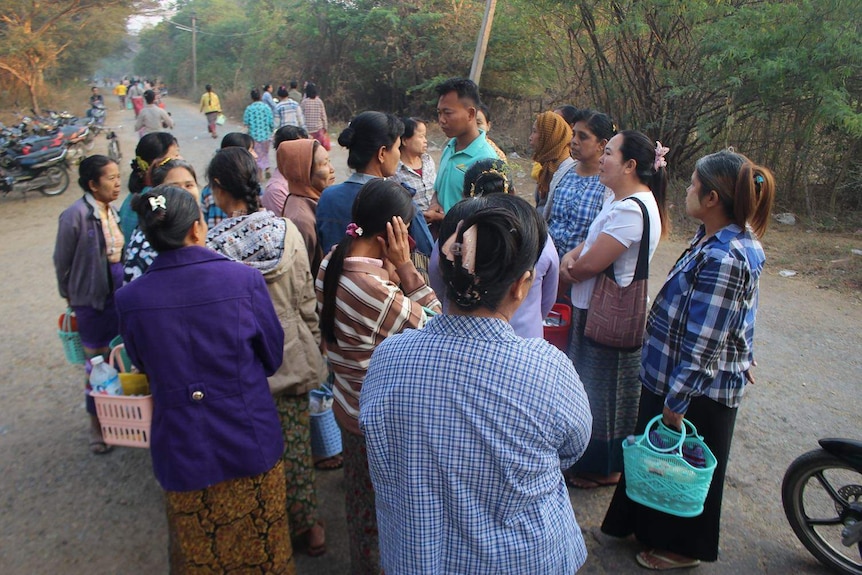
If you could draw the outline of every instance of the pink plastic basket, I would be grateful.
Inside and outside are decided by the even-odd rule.
[[[90,393],[94,400],[97,414],[101,427],[104,442],[109,445],[132,447],[148,448],[150,443],[150,431],[153,408],[152,395],[138,396],[125,396]]]

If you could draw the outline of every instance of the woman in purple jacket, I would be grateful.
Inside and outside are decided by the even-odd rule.
[[[154,473],[166,493],[171,573],[182,573],[205,566],[215,573],[243,566],[248,573],[295,573],[286,515],[284,471],[280,459],[283,448],[280,424],[267,380],[281,365],[284,335],[263,278],[257,270],[228,259],[204,247],[207,229],[198,203],[185,190],[171,186],[159,186],[136,197],[133,205],[145,236],[159,254],[145,274],[116,293],[121,334],[132,362],[149,376],[154,405],[150,444]]]

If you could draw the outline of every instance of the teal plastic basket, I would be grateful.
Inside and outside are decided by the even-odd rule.
[[[632,443],[629,439],[623,441],[623,450],[626,493],[630,499],[647,507],[672,515],[683,517],[694,517],[701,514],[717,462],[715,457],[693,424],[686,419],[680,433],[661,424],[662,415],[658,415],[649,422],[643,435],[636,437]],[[693,449],[702,448],[704,467],[695,467],[683,458],[683,448]],[[655,433],[669,447],[660,447],[653,444],[649,433],[657,423]]]
[[[87,363],[87,358],[79,332],[72,327],[72,316],[75,314],[71,308],[68,308],[63,316],[61,326],[58,330],[58,335],[62,343],[66,359],[70,364],[77,365],[83,365]]]

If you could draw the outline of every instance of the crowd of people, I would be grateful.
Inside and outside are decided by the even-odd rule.
[[[645,285],[651,259],[667,230],[667,148],[636,130],[619,130],[607,113],[568,105],[536,115],[530,135],[535,188],[516,196],[505,153],[487,138],[491,115],[472,80],[453,78],[437,85],[437,122],[448,139],[438,166],[428,152],[427,121],[376,111],[359,112],[337,136],[353,174],[335,184],[326,112],[315,84],[285,86],[253,88],[243,119],[248,133],[228,132],[202,174],[182,158],[170,117],[151,111],[153,91],[117,96],[146,99],[148,107],[135,108],[141,130],[125,200],[118,210],[111,204],[121,195],[120,167],[106,156],[90,156],[79,164],[80,198],[60,215],[54,261],[60,294],[74,310],[87,356],[108,355],[110,342],[120,335],[133,365],[149,378],[154,407],[150,446],[155,477],[165,491],[171,572],[295,572],[293,550],[316,556],[326,553],[326,531],[318,510],[316,472],[343,468],[351,573],[574,573],[588,556],[568,490],[616,487],[601,530],[617,538],[633,535],[645,546],[635,560],[652,571],[694,566],[718,559],[721,500],[736,411],[751,374],[759,276],[765,260],[759,241],[766,229],[776,187],[770,170],[729,149],[698,159],[685,198],[685,211],[702,224],[647,311],[645,291],[634,292],[633,308],[601,319],[597,293]],[[718,461],[702,515],[679,518],[638,504],[627,496],[622,444],[658,414],[670,430],[694,423]],[[341,432],[342,454],[316,459],[311,450],[309,392],[331,380],[334,415]],[[541,338],[552,306],[571,309],[570,337],[565,353]],[[199,103],[214,139],[222,104],[209,84]],[[92,454],[108,454],[91,396],[87,395]],[[275,147],[276,170],[269,165],[270,147]]]

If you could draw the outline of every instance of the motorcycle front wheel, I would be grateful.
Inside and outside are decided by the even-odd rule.
[[[862,475],[838,458],[821,449],[803,454],[790,465],[785,474],[782,484],[782,501],[786,516],[795,534],[809,552],[822,563],[841,573],[853,575],[862,575],[862,542],[848,547],[842,544],[842,529],[848,524],[862,519],[859,505],[862,505]]]
[[[59,166],[52,166],[45,171],[40,177],[50,180],[38,190],[46,196],[53,196],[61,194],[67,189],[70,183],[70,179],[68,171]]]

